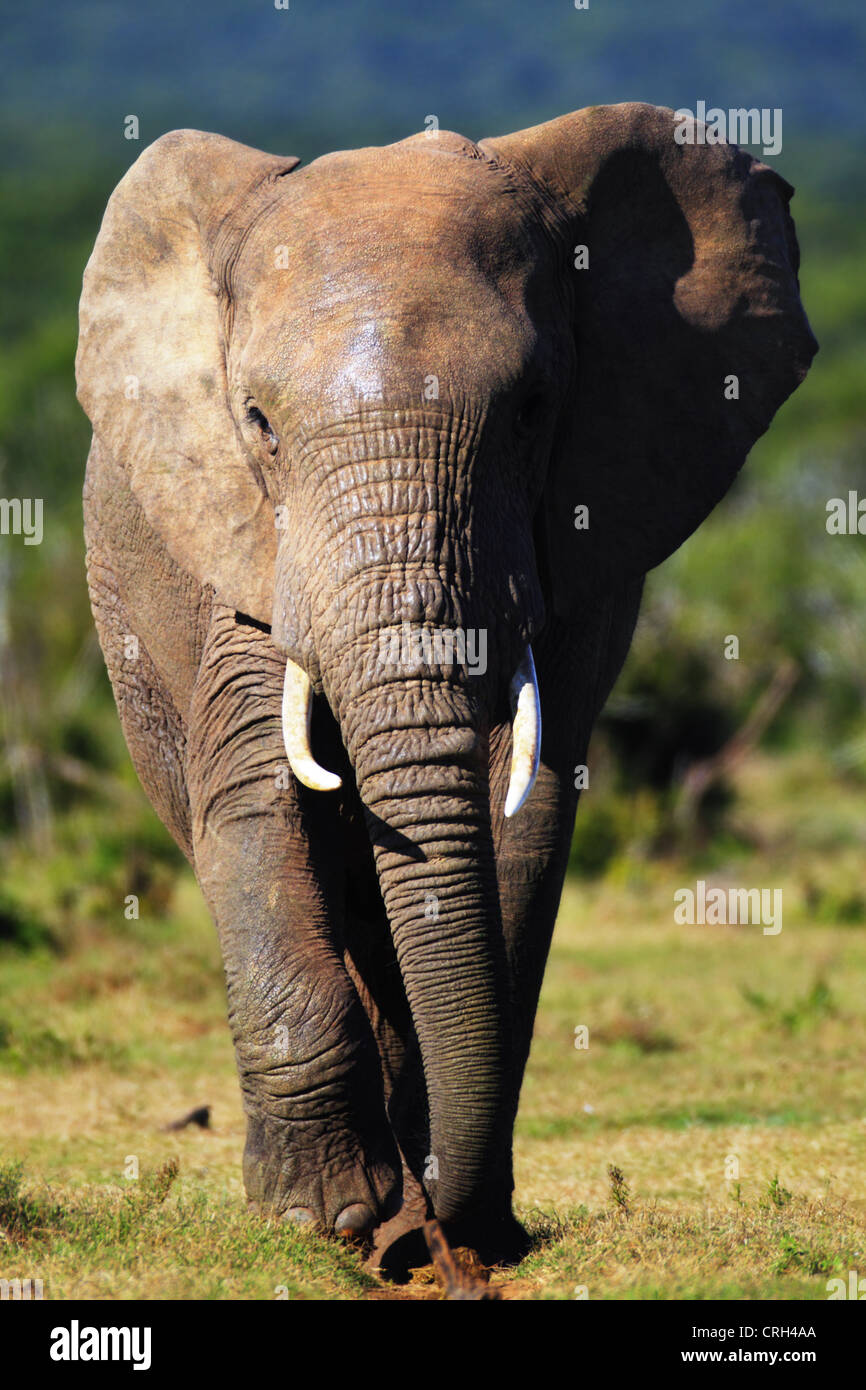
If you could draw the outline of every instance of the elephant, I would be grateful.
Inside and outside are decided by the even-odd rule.
[[[307,165],[198,130],[173,130],[144,150],[112,193],[84,278],[76,365],[78,397],[93,426],[83,494],[89,600],[130,754],[149,801],[191,863],[219,935],[246,1128],[242,1175],[251,1209],[349,1239],[396,1269],[429,1221],[490,1264],[521,1259],[528,1237],[513,1208],[513,1131],[544,970],[560,899],[590,732],[631,646],[645,575],[681,545],[726,493],[755,441],[806,373],[817,346],[800,300],[790,184],[736,145],[685,138],[673,111],[640,102],[586,108],[517,133],[475,141],[445,130],[425,131],[387,146],[326,154]]]

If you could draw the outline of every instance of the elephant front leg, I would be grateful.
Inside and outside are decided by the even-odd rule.
[[[244,632],[242,652],[232,616],[218,620],[209,639],[194,703],[189,774],[196,872],[219,932],[225,966],[229,1013],[247,1122],[244,1175],[248,1198],[265,1212],[314,1223],[348,1236],[366,1236],[398,1204],[400,1163],[386,1118],[378,1054],[371,1028],[337,945],[343,881],[334,868],[340,831],[336,806],[298,788],[286,771],[280,728],[280,663],[264,634]]]
[[[285,868],[276,866],[265,836],[261,855],[251,851],[248,836],[237,837],[221,832],[196,844],[196,860],[203,888],[218,925],[224,954],[230,1019],[247,1122],[244,1175],[248,1197],[266,1211],[317,1223],[345,1234],[366,1235],[390,1208],[397,1183],[398,1161],[387,1131],[377,1053],[365,1014],[319,917],[315,897],[302,888],[289,898]]]

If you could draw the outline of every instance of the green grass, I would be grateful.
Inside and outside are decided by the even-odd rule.
[[[592,1299],[825,1299],[827,1278],[866,1268],[866,1156],[862,1064],[866,1049],[866,932],[854,922],[831,923],[815,904],[850,872],[847,836],[835,853],[809,845],[801,797],[785,797],[787,785],[807,786],[816,769],[806,758],[752,759],[738,779],[737,814],[743,827],[762,825],[761,852],[712,865],[621,857],[602,880],[567,884],[547,974],[517,1128],[515,1204],[534,1236],[534,1249],[518,1269],[493,1276],[506,1298],[573,1300],[584,1286]],[[182,874],[166,915],[150,918],[145,893],[139,921],[79,922],[63,953],[38,943],[3,951],[0,1048],[0,1277],[42,1278],[48,1298],[367,1298],[386,1294],[354,1251],[249,1214],[240,1177],[244,1130],[215,935],[193,880]],[[764,936],[759,927],[686,926],[673,922],[673,892],[702,875],[717,882],[783,889],[784,925],[778,936]],[[860,800],[842,785],[825,791],[825,804],[856,827]],[[164,1126],[201,1104],[212,1106],[212,1128],[166,1132]],[[396,1296],[430,1297],[430,1287],[419,1282]],[[575,1028],[588,1028],[588,1047],[575,1048]],[[809,827],[818,822],[822,798],[815,796]]]
[[[376,1287],[376,1280],[362,1270],[355,1254],[318,1235],[303,1235],[290,1225],[250,1219],[239,1200],[208,1194],[197,1181],[178,1181],[179,1160],[174,1158],[122,1188],[88,1188],[63,1201],[21,1186],[21,1169],[13,1164],[0,1170],[0,1233],[5,1234],[3,1277],[42,1280],[44,1297],[66,1299],[208,1299],[355,1298]]]

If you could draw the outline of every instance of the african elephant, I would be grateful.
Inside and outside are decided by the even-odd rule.
[[[192,864],[222,941],[230,1019],[247,1121],[244,1179],[253,1206],[394,1251],[430,1217],[489,1262],[518,1257],[526,1238],[512,1211],[512,1130],[578,802],[575,770],[631,642],[645,574],[687,539],[727,490],[754,441],[805,374],[817,347],[800,302],[789,184],[734,145],[677,142],[673,112],[642,103],[588,108],[513,135],[475,142],[444,130],[300,164],[205,132],[172,131],[145,150],[113,193],[84,279],[77,370],[79,398],[94,427],[83,498],[91,603],[130,753],[150,801]]]

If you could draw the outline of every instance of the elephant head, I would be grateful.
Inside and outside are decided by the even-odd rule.
[[[284,725],[287,754],[298,781],[323,795],[342,781],[311,748],[310,709],[331,709],[347,753],[341,776],[358,787],[422,1060],[429,1102],[431,1152],[437,1156],[436,1215],[447,1220],[484,1201],[485,1177],[509,1136],[509,984],[497,890],[495,828],[529,797],[539,757],[540,713],[530,645],[548,622],[579,626],[587,607],[642,575],[681,544],[726,492],[755,440],[804,375],[816,347],[798,297],[798,255],[784,179],[732,145],[677,144],[672,111],[634,104],[586,109],[517,134],[475,143],[448,132],[321,158],[305,168],[208,133],[174,131],[147,149],[114,192],[85,278],[78,363],[79,394],[100,442],[126,470],[129,486],[177,563],[241,615],[267,627],[286,662]],[[454,661],[451,646],[406,648],[405,635],[486,635],[486,662]],[[491,733],[514,717],[515,736],[503,773],[491,760]]]

